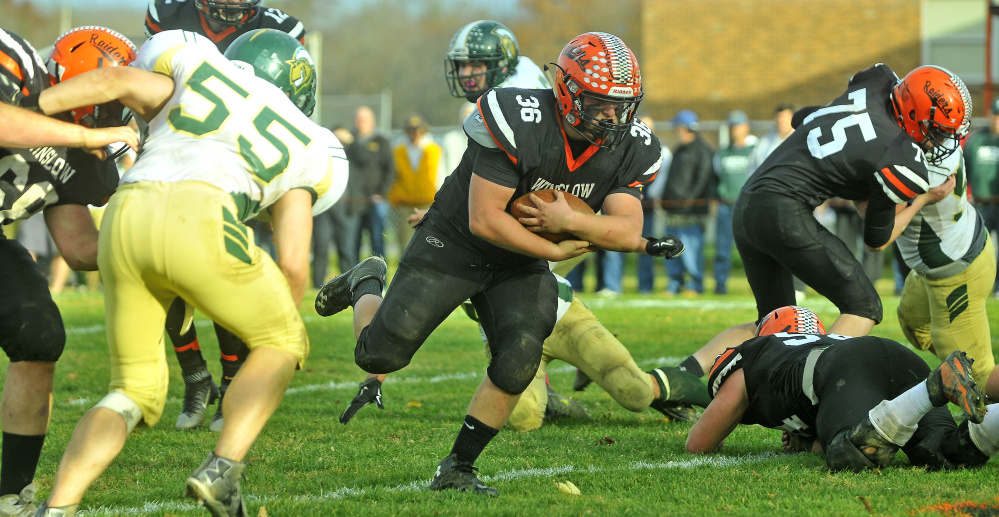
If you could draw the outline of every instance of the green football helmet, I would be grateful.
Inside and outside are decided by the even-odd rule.
[[[306,115],[310,117],[315,107],[317,90],[316,69],[312,57],[300,42],[284,32],[272,29],[257,29],[246,33],[235,40],[223,54],[239,66],[243,63],[252,68],[255,75],[269,82],[285,92],[293,103]]]
[[[474,103],[486,90],[499,85],[509,77],[514,74],[519,60],[519,47],[514,34],[504,25],[498,22],[489,20],[480,20],[462,27],[452,38],[445,59],[445,75],[452,96],[465,98]],[[485,81],[476,81],[475,77],[480,74],[462,73],[460,69],[462,65],[470,62],[480,62],[486,64]]]

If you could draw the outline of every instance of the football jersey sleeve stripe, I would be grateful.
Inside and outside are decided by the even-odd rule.
[[[899,177],[893,173],[890,167],[884,167],[876,177],[878,181],[887,195],[897,204],[905,203],[916,197],[917,193]]]
[[[501,140],[497,137],[489,123],[484,121],[487,119],[485,110],[483,110],[482,100],[488,95],[495,96],[495,90],[490,90],[487,94],[480,97],[477,102],[480,114],[483,120],[483,125],[489,133],[490,136],[496,144],[508,157],[514,165],[518,164],[517,158],[508,151]],[[493,107],[487,104],[488,111],[492,114]],[[498,106],[494,107],[498,110]]]
[[[496,90],[492,90],[486,93],[486,102],[493,121],[498,129],[510,146],[515,149],[517,146],[514,133],[512,128],[505,118],[501,108],[497,99],[497,94]]]

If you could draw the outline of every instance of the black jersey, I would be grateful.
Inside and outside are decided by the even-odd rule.
[[[114,191],[118,182],[117,169],[112,161],[103,161],[79,149],[43,147],[34,149],[0,149],[0,225],[31,216],[47,206],[66,204],[102,204]],[[38,93],[50,84],[48,74],[42,60],[30,45],[18,36],[0,29],[0,99],[9,104],[18,105],[25,95]]]
[[[744,186],[744,190],[774,192],[798,199],[814,207],[833,197],[854,200],[870,200],[872,206],[891,210],[894,218],[894,204],[905,203],[928,189],[927,172],[922,151],[897,123],[889,94],[899,80],[892,70],[881,63],[854,75],[846,91],[826,106],[805,108],[795,115],[794,120],[802,123],[761,165]]]
[[[809,359],[813,351],[820,351],[848,340],[857,339],[881,339],[876,337],[853,338],[835,335],[793,334],[778,333],[751,339],[736,347],[727,349],[716,361],[709,375],[709,392],[713,397],[727,377],[739,369],[743,370],[750,404],[739,423],[746,424],[756,424],[766,427],[813,436],[818,408],[812,401],[817,399],[814,393],[805,392],[812,388],[812,375],[818,359],[818,354]]]
[[[469,145],[457,169],[447,179],[437,194],[428,215],[431,225],[446,229],[462,242],[499,264],[519,264],[536,259],[494,246],[470,233],[468,203],[470,179],[473,173],[494,183],[515,189],[511,202],[527,192],[545,189],[556,189],[574,194],[596,211],[600,210],[606,196],[615,193],[626,193],[641,199],[641,187],[654,179],[662,161],[662,150],[658,138],[640,121],[635,121],[630,134],[613,150],[590,145],[578,158],[573,156],[559,122],[554,93],[547,89],[500,88],[490,90],[479,98],[477,110],[465,120],[464,128],[469,137]]]
[[[228,26],[218,33],[213,31],[195,6],[194,0],[150,0],[145,21],[145,32],[147,36],[168,30],[179,29],[205,35],[217,45],[220,52],[224,52],[235,39],[249,31],[264,28],[276,29],[287,33],[304,44],[305,29],[303,24],[297,19],[276,8],[259,7],[246,23],[240,27]]]

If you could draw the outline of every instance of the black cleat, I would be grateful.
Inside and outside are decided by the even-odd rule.
[[[219,399],[219,390],[208,371],[205,370],[185,378],[185,391],[182,411],[179,415],[175,425],[176,429],[181,430],[195,429],[203,424],[207,406],[212,404]],[[219,400],[219,409],[221,409],[221,401]],[[189,380],[193,378],[198,380]]]
[[[429,487],[432,491],[439,491],[451,489],[461,492],[470,492],[487,495],[491,497],[498,497],[498,490],[483,484],[476,475],[477,468],[469,463],[459,462],[456,458],[456,454],[452,453],[440,462]]]
[[[569,419],[590,420],[591,417],[587,410],[577,401],[571,398],[563,396],[555,391],[550,384],[546,384],[548,400],[544,417],[545,421],[564,419]]]
[[[663,414],[670,422],[683,422],[692,423],[697,421],[698,417],[697,411],[690,405],[656,399],[648,406],[651,408]]]
[[[346,272],[330,280],[320,289],[315,302],[315,308],[317,313],[322,316],[331,316],[352,305],[354,290],[365,279],[375,279],[379,281],[384,289],[386,281],[387,265],[381,257],[371,256],[356,265]]]
[[[576,370],[575,377],[573,383],[573,391],[583,391],[588,385],[592,383],[592,379],[585,374],[581,369],[577,368]]]
[[[900,447],[882,436],[873,425],[868,417],[861,422],[857,424],[847,432],[846,438],[851,443],[873,464],[879,468],[887,466],[890,462]]]
[[[240,483],[245,464],[219,457],[212,452],[198,469],[193,472],[186,482],[185,497],[196,499],[199,504],[204,506],[214,517],[247,517],[248,513],[245,503],[242,497]]]

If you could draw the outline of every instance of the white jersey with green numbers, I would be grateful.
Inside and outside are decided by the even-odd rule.
[[[551,85],[541,68],[529,58],[525,56],[520,56],[514,74],[509,77],[497,86],[503,88],[511,87],[513,88],[536,89],[546,89],[551,88]]]
[[[946,268],[969,263],[980,253],[984,246],[986,234],[983,222],[975,209],[969,205],[967,197],[967,182],[962,151],[959,149],[938,166],[928,165],[930,187],[942,184],[953,173],[956,177],[956,187],[946,198],[937,203],[925,206],[917,213],[897,240],[903,259],[909,267],[921,274],[944,273],[944,277],[949,276]]]
[[[195,180],[211,184],[232,195],[239,209],[238,219],[245,221],[263,211],[291,189],[301,188],[313,193],[313,213],[318,214],[331,206],[343,193],[348,177],[348,166],[342,145],[330,131],[312,122],[275,86],[236,66],[223,56],[208,38],[186,31],[166,31],[155,35],[142,46],[132,66],[171,77],[175,84],[174,94],[149,124],[149,132],[136,163],[123,176],[122,183],[149,181],[173,182]]]

